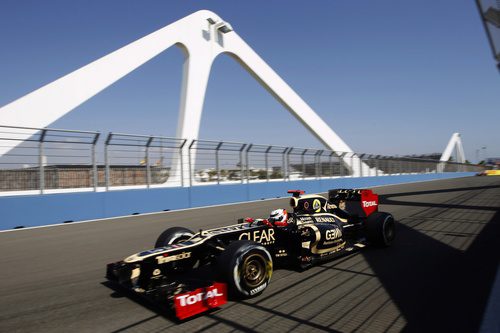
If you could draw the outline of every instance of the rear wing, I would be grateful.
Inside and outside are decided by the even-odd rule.
[[[334,204],[340,208],[347,211],[350,215],[356,215],[360,217],[367,217],[373,213],[378,211],[379,200],[378,199],[378,195],[374,193],[371,189],[334,189],[328,191],[328,199],[330,203]]]
[[[292,197],[297,198],[304,194],[306,192],[302,190],[288,190],[287,193],[292,194]]]

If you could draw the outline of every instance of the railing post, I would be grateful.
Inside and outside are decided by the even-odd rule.
[[[188,159],[189,177],[189,184],[191,188],[193,185],[193,179],[195,172],[194,167],[192,164],[191,150],[193,145],[195,144],[196,140],[192,140],[188,148]],[[182,152],[181,153],[182,155]]]
[[[272,147],[273,146],[270,146],[266,149],[265,154],[265,164],[266,174],[266,178],[267,182],[269,182],[270,176],[269,176],[268,155],[269,152]]]
[[[109,189],[110,183],[110,172],[109,157],[109,153],[108,151],[109,147],[109,143],[111,140],[113,134],[110,132],[107,137],[107,138],[105,142],[105,182],[106,191],[110,190]]]
[[[365,155],[366,154],[359,154],[358,158],[359,160],[359,176],[362,177],[363,177],[363,164],[362,160]]]
[[[288,149],[288,147],[286,147],[282,152],[282,171],[283,179],[285,182],[287,177],[287,173],[286,169],[287,167],[286,160],[286,156]]]
[[[152,142],[154,138],[152,137],[154,136],[150,136],[146,144],[145,158],[146,168],[146,176],[147,188],[150,188],[151,182],[151,172],[149,154],[149,149]]]
[[[96,133],[93,140],[92,144],[92,148],[91,152],[92,156],[93,179],[93,183],[94,191],[97,191],[98,183],[98,169],[97,165],[96,148],[96,144],[99,138],[100,134],[101,133]]]
[[[344,176],[344,167],[343,169],[344,163],[344,156],[347,154],[344,152],[339,155],[338,154],[339,160],[339,176],[342,177]]]
[[[353,178],[354,174],[354,153],[351,153],[351,175]]]
[[[307,149],[305,149],[301,155],[302,171],[302,179],[306,178],[305,177],[305,156],[304,156],[307,151]]]
[[[248,144],[243,144],[239,151],[239,155],[240,171],[240,178],[242,185],[244,182],[244,169],[243,152],[244,150],[247,145]]]
[[[286,153],[286,175],[289,181],[290,181],[290,153],[292,152],[293,148],[291,147],[289,147],[287,152]]]
[[[317,179],[320,179],[322,176],[321,159],[321,157],[324,151],[322,150],[321,150],[316,153],[317,163]]]
[[[379,159],[380,155],[376,155],[375,158],[375,176],[378,177],[379,175]]]
[[[253,145],[254,144],[249,144],[249,145],[245,152],[246,168],[246,175],[247,185],[250,181],[250,172],[249,163],[250,165],[249,156],[249,152]]]
[[[216,162],[217,180],[217,184],[220,184],[220,179],[221,175],[220,173],[219,156],[219,150],[223,143],[222,141],[221,141],[216,148],[215,154]]]
[[[43,194],[45,189],[45,176],[44,169],[45,171],[44,164],[44,144],[43,146],[44,141],[47,131],[46,129],[42,129],[42,132],[40,136],[39,143],[39,182],[40,194]]]
[[[319,163],[318,152],[316,152],[314,156],[314,164],[315,174],[315,178],[318,180],[320,176],[319,175]]]
[[[185,175],[184,168],[185,168],[184,163],[183,148],[187,141],[187,139],[183,139],[182,143],[179,148],[178,153],[179,153],[180,167],[180,171],[181,187],[184,187],[185,180],[184,179],[184,173]],[[191,175],[189,172],[189,176],[191,179]],[[190,184],[191,186],[191,181]]]
[[[332,151],[329,155],[329,162],[330,178],[334,177],[333,176],[333,167],[332,156],[333,152]]]

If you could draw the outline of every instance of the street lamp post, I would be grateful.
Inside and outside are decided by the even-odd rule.
[[[486,164],[486,151],[487,147],[486,146],[482,146],[481,148],[476,149],[476,162],[478,165],[481,160],[481,156],[484,158],[482,159]],[[481,152],[483,153],[480,153]]]

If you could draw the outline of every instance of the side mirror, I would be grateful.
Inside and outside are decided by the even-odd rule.
[[[247,217],[245,218],[239,218],[237,221],[238,224],[247,223],[253,223],[255,220],[253,218]]]

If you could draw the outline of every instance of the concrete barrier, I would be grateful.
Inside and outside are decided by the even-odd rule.
[[[361,188],[384,185],[469,176],[476,174],[471,172],[454,173],[423,174],[392,176],[349,178],[342,178],[311,180],[297,180],[285,182],[270,182],[243,184],[229,184],[198,186],[187,188],[161,188],[151,189],[119,190],[104,192],[82,192],[0,197],[0,231],[20,227],[29,227],[55,224],[72,221],[79,221],[153,212],[240,202],[288,196],[286,191],[290,189],[301,189],[309,193],[325,192],[333,188]]]

